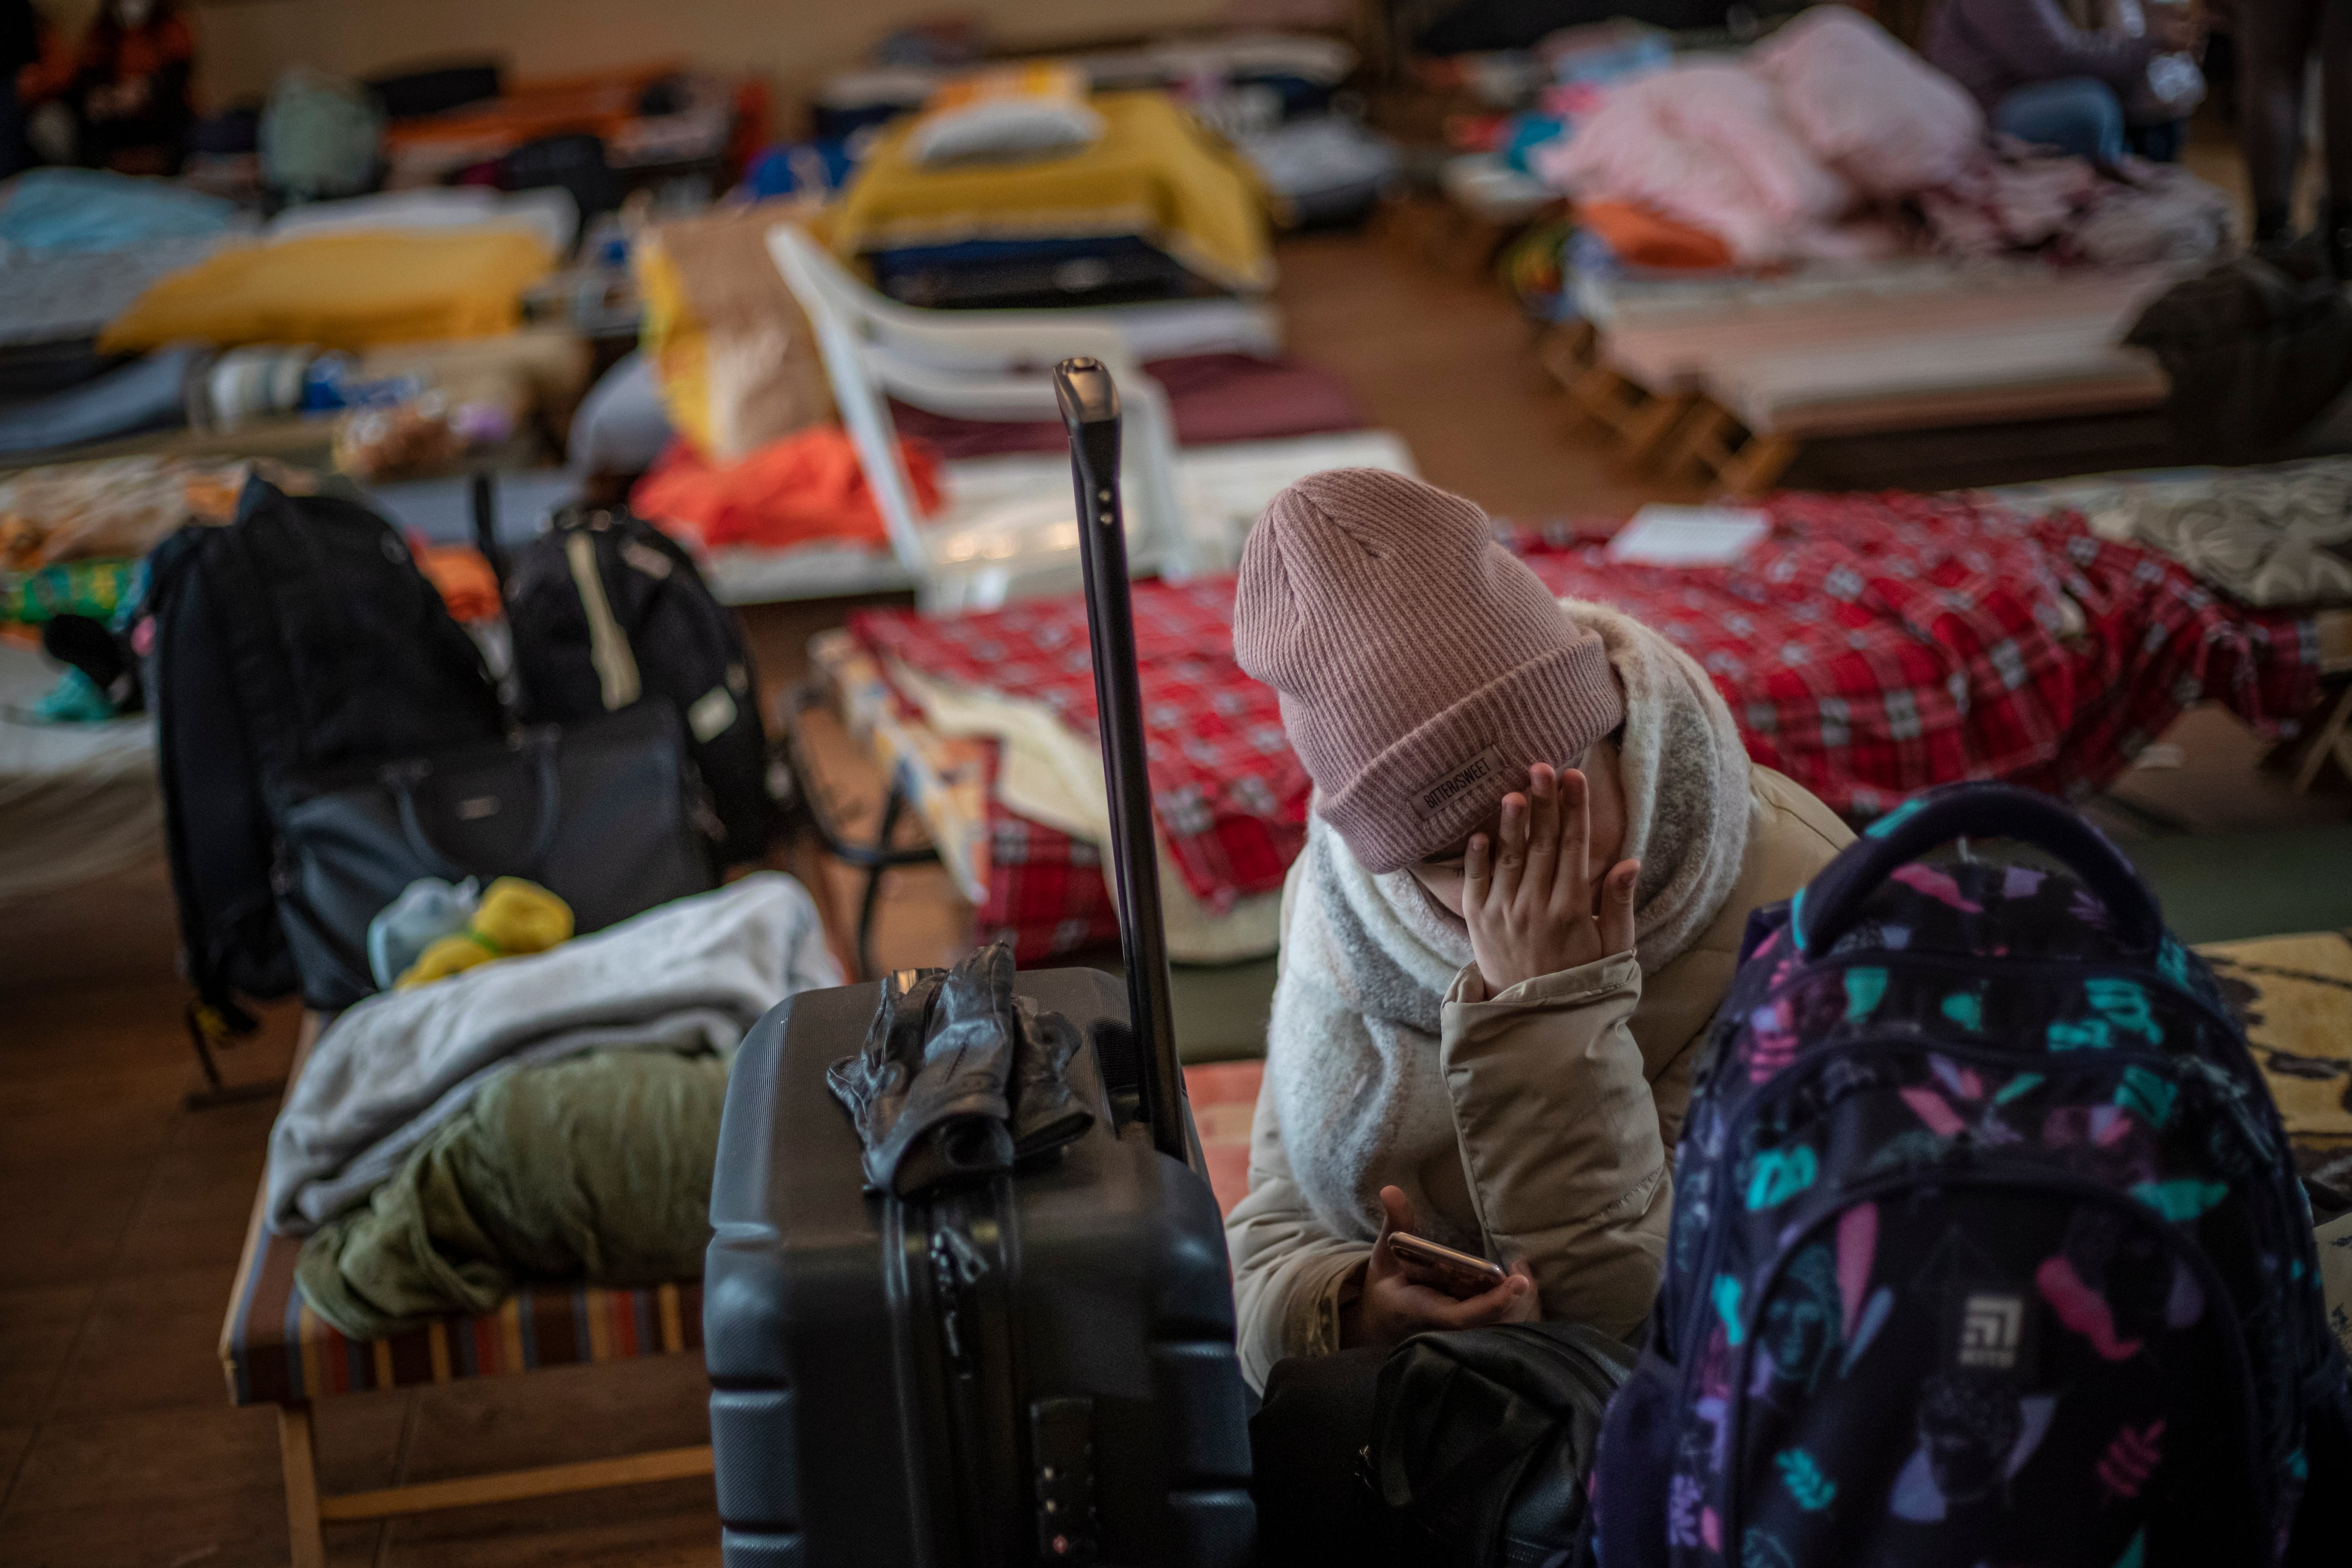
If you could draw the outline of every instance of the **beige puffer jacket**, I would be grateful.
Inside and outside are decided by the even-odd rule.
[[[1413,1182],[1462,1233],[1482,1236],[1488,1258],[1530,1261],[1545,1316],[1628,1335],[1647,1314],[1657,1288],[1672,1199],[1665,1152],[1677,1142],[1698,1052],[1693,1048],[1729,987],[1748,912],[1790,896],[1853,837],[1840,820],[1801,786],[1760,765],[1750,773],[1757,806],[1739,879],[1717,918],[1685,952],[1645,979],[1629,952],[1514,986],[1485,1004],[1462,1002],[1459,976],[1443,1008],[1441,1054],[1460,1159]],[[1271,1090],[1262,1090],[1253,1128],[1249,1193],[1227,1218],[1244,1373],[1259,1387],[1276,1360],[1338,1349],[1339,1308],[1357,1288],[1370,1246],[1328,1233],[1317,1219],[1290,1171]]]

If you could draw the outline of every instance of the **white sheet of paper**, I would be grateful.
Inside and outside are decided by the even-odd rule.
[[[1738,508],[1653,504],[1642,507],[1626,525],[1612,538],[1605,552],[1610,560],[1624,563],[1671,566],[1727,565],[1737,562],[1752,544],[1769,531],[1769,520],[1764,511]]]

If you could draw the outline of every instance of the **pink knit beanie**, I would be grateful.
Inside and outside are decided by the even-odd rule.
[[[1622,722],[1623,701],[1599,637],[1576,627],[1532,571],[1493,541],[1487,518],[1472,501],[1383,469],[1352,468],[1319,472],[1289,486],[1270,502],[1242,552],[1234,620],[1235,658],[1247,674],[1276,689],[1287,736],[1318,790],[1318,809],[1370,872],[1394,872],[1458,843],[1496,811],[1503,795],[1524,787],[1532,763],[1569,764]]]

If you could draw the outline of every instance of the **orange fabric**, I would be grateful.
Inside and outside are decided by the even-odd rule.
[[[826,424],[778,439],[732,465],[714,465],[681,440],[634,488],[630,502],[637,514],[698,538],[707,549],[740,546],[777,549],[822,541],[887,544],[886,528],[849,435],[839,426]],[[922,445],[902,440],[899,449],[920,511],[935,511],[940,500],[936,461]]]
[[[1622,260],[1631,265],[1664,268],[1714,269],[1730,267],[1733,258],[1727,244],[1716,235],[1628,203],[1601,200],[1578,204],[1577,221],[1598,235]]]
[[[609,138],[635,117],[646,87],[679,70],[677,62],[665,62],[622,70],[512,85],[498,99],[434,115],[394,121],[386,130],[386,146],[393,150],[439,143],[482,144],[487,147],[509,147],[549,135],[583,132]]]
[[[412,550],[420,569],[439,592],[452,617],[463,623],[490,621],[501,612],[502,602],[497,580],[486,558],[471,546],[433,546],[412,541]]]

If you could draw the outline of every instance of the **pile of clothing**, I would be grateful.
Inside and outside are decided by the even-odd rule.
[[[1505,226],[1526,220],[1558,202],[1559,193],[1531,166],[1532,156],[1566,138],[1600,110],[1612,86],[1669,68],[1675,57],[1677,37],[1658,27],[1621,16],[1612,21],[1563,28],[1544,37],[1531,49],[1461,55],[1420,61],[1419,74],[1427,89],[1452,98],[1466,94],[1475,108],[1446,116],[1443,128],[1454,152],[1439,171],[1439,185],[1457,206]]]
[[[353,1339],[377,1338],[433,1316],[492,1310],[523,1277],[640,1285],[697,1276],[709,1235],[707,1209],[728,1068],[746,1032],[786,996],[841,983],[813,902],[799,883],[762,871],[533,953],[482,960],[374,995],[335,1018],[309,1054],[272,1132],[266,1184],[268,1224],[279,1234],[305,1237],[297,1279],[313,1310]],[[547,902],[495,884],[463,931],[440,942],[478,948],[497,931],[545,923]],[[494,909],[501,895],[521,911]]]
[[[601,383],[572,435],[575,466],[643,475],[630,496],[633,508],[703,552],[747,548],[772,552],[843,544],[871,551],[887,547],[880,512],[848,436],[835,420],[833,395],[813,331],[767,248],[767,234],[777,223],[808,220],[810,207],[784,199],[653,225],[633,245],[630,260],[646,311],[641,349]],[[927,451],[910,444],[904,456],[920,505],[939,503],[935,469]]]
[[[1686,57],[1675,65],[1622,73],[1591,95],[1580,112],[1523,153],[1531,172],[1580,204],[1624,203],[1719,241],[1732,262],[1749,267],[1932,249],[1966,258],[2035,249],[2059,258],[2109,266],[2203,260],[2228,247],[2231,231],[2227,197],[2179,168],[2129,162],[2113,172],[1989,139],[1981,109],[1959,85],[1927,66],[1865,16],[1840,5],[1810,10],[1742,57]]]
[[[0,637],[38,646],[64,672],[26,661],[12,671],[12,690],[8,718],[23,724],[94,724],[141,712],[144,705],[140,674],[123,638],[144,595],[146,552],[184,523],[226,524],[247,479],[257,471],[301,494],[316,489],[315,478],[268,461],[203,462],[147,457],[32,468],[0,479]],[[27,757],[24,771],[39,771],[39,759]]]

